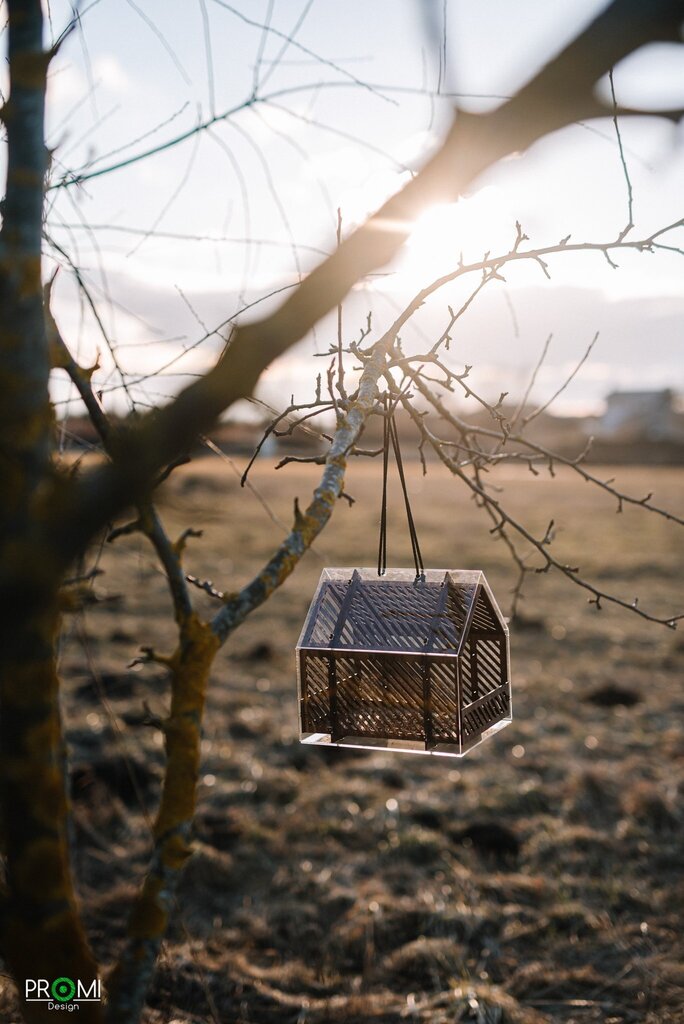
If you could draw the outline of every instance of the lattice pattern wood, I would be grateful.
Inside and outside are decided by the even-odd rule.
[[[419,581],[410,570],[389,570],[384,578],[367,569],[325,569],[298,643],[299,710],[302,742],[371,746],[440,754],[462,754],[511,719],[508,630],[482,573],[469,571],[430,571]]]

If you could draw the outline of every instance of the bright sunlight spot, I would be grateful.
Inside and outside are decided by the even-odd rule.
[[[419,218],[406,244],[401,262],[401,276],[412,277],[413,283],[423,286],[456,268],[462,252],[465,261],[473,262],[481,258],[487,250],[494,254],[509,251],[515,236],[515,217],[507,207],[506,198],[501,189],[488,185],[470,196],[460,198],[457,203],[433,205]]]

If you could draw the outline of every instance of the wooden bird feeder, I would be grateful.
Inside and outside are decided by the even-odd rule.
[[[428,570],[418,580],[412,569],[389,569],[382,577],[373,569],[324,568],[297,646],[300,737],[303,743],[390,749],[398,751],[460,756],[511,721],[510,661],[508,629],[485,578],[481,571]]]

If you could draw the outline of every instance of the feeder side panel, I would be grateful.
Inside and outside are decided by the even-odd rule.
[[[458,724],[459,718],[458,687],[457,674],[458,658],[454,656],[445,659],[430,658],[430,682],[431,720],[434,743],[449,742],[458,742],[460,737]]]
[[[480,695],[480,679],[477,641],[471,638],[469,645],[470,651],[470,665],[471,687],[471,701],[477,700]]]
[[[431,666],[428,657],[422,659],[423,689],[423,728],[426,748],[431,748],[434,744],[432,713],[431,682]]]
[[[457,717],[458,742],[460,752],[463,753],[463,715],[462,711],[463,705],[463,670],[464,658],[460,655],[457,660],[456,671],[456,685]]]
[[[501,638],[502,677],[502,682],[507,683],[510,693],[511,683],[510,647],[508,635]]]
[[[328,700],[330,719],[330,733],[332,742],[338,742],[343,736],[345,732],[341,729],[337,694],[337,659],[334,653],[331,653],[328,658]]]
[[[510,717],[510,697],[508,687],[503,686],[489,694],[483,696],[463,709],[462,715],[464,747],[471,746],[481,738],[482,733],[498,722]]]
[[[389,655],[383,652],[344,652],[335,652],[337,676],[336,683],[338,730],[341,735],[396,739],[409,739],[424,740],[423,701],[423,677],[421,659],[416,657]]]
[[[499,634],[503,628],[498,616],[494,609],[490,600],[485,586],[481,586],[479,589],[475,608],[471,625],[472,630],[478,633],[494,633]]]
[[[300,660],[300,717],[302,733],[330,733],[331,729],[329,697],[329,654],[323,652],[301,649],[299,654]]]
[[[475,641],[473,645],[476,649],[478,654],[478,696],[488,693],[500,686],[506,681],[505,672],[502,656],[501,643],[499,638],[489,639],[482,638]]]
[[[476,682],[472,672],[472,663],[471,659],[472,647],[472,642],[467,640],[463,648],[461,656],[459,660],[460,664],[462,695],[462,707],[465,707],[477,698],[476,687]]]

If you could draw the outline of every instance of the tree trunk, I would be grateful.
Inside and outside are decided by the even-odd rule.
[[[44,145],[44,104],[48,55],[42,49],[42,14],[40,0],[9,0],[9,50],[11,93],[1,113],[8,135],[7,185],[0,242],[0,473],[3,487],[0,516],[0,809],[7,870],[7,892],[3,903],[0,942],[23,1002],[26,979],[67,977],[89,983],[97,976],[96,965],[88,948],[75,905],[67,845],[67,810],[54,649],[58,620],[58,589],[63,567],[61,551],[52,549],[45,537],[48,518],[66,495],[50,465],[51,412],[48,395],[49,355],[42,307],[41,256],[43,185],[47,157]],[[22,1003],[27,1021],[44,1021],[51,1015],[44,1002]],[[78,1017],[89,1024],[101,1021],[100,1004],[84,1003]]]

